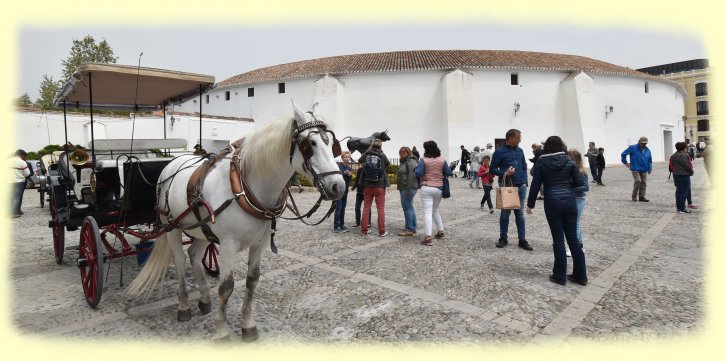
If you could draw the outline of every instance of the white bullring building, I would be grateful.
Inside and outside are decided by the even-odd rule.
[[[468,149],[488,143],[501,144],[507,129],[516,128],[522,131],[522,148],[529,157],[531,143],[544,141],[550,135],[560,135],[569,146],[584,150],[590,140],[605,149],[607,163],[619,163],[621,150],[646,135],[655,161],[663,161],[673,153],[675,141],[683,141],[684,90],[679,84],[627,68],[580,56],[518,51],[460,50],[426,50],[348,55],[301,61],[253,70],[222,81],[200,99],[189,100],[176,109],[185,112],[195,112],[202,100],[205,115],[250,118],[258,128],[275,119],[292,115],[291,99],[307,111],[317,101],[320,113],[340,138],[347,136],[365,137],[387,129],[392,140],[384,144],[384,152],[397,159],[400,146],[416,146],[423,154],[422,143],[428,139],[436,140],[448,160],[459,159],[461,144]]]

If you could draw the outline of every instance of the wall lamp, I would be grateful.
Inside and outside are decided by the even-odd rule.
[[[173,127],[175,123],[176,120],[174,116],[172,115],[170,118],[170,125],[173,130]]]
[[[514,114],[516,118],[518,112],[520,109],[520,103],[516,102],[512,105],[514,105]]]
[[[614,107],[611,105],[606,105],[605,108],[605,114],[607,120],[608,115],[614,111]]]

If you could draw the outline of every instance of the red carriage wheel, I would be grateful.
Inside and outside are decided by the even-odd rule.
[[[84,219],[81,228],[79,246],[79,257],[77,263],[80,271],[82,284],[85,297],[87,302],[92,308],[96,308],[101,299],[103,284],[103,270],[104,258],[100,234],[97,223],[93,217],[89,216]]]
[[[57,214],[57,208],[56,203],[52,196],[50,200],[51,224],[53,239],[54,252],[55,260],[57,264],[61,265],[63,261],[64,250],[64,246],[65,230],[63,225],[58,223]]]
[[[205,270],[210,276],[214,277],[218,277],[220,272],[218,262],[218,251],[217,247],[215,243],[210,243],[207,247],[203,255],[202,264]]]

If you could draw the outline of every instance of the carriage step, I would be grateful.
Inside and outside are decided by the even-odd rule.
[[[70,246],[65,248],[65,250],[79,250],[79,246],[77,245],[75,246]]]

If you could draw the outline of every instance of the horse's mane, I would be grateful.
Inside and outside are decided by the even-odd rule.
[[[277,120],[255,131],[246,137],[242,154],[241,162],[248,172],[252,171],[256,176],[273,178],[280,175],[281,167],[282,162],[289,162],[289,152],[292,134],[292,123],[295,118],[286,118]]]

